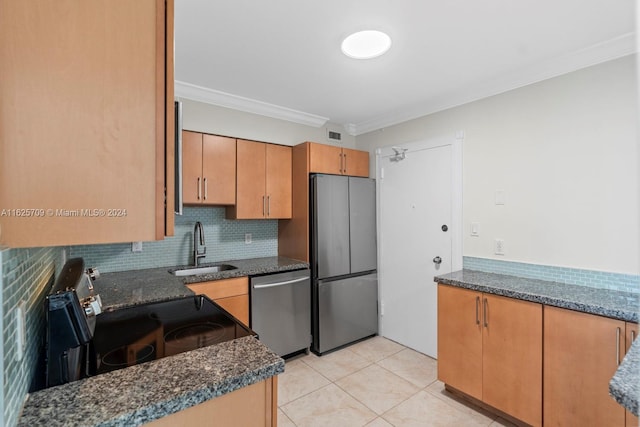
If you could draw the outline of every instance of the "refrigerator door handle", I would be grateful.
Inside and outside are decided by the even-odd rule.
[[[263,285],[253,285],[253,289],[261,289],[275,287],[287,285],[304,281],[308,280],[310,279],[309,275],[304,277],[298,278],[291,280],[281,282],[265,284]]]

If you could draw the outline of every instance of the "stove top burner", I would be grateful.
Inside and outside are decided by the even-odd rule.
[[[160,302],[145,304],[119,310],[101,313],[96,319],[96,327],[91,346],[91,360],[89,364],[89,375],[95,375],[149,361],[246,336],[255,336],[256,334],[208,298],[203,296],[194,296]]]
[[[203,347],[227,340],[221,338],[228,332],[220,323],[206,322],[181,326],[170,331],[164,335],[165,346],[172,346],[190,349]]]
[[[155,359],[154,353],[156,349],[154,345],[150,344],[147,344],[136,350],[132,347],[125,346],[113,349],[103,356],[101,359],[102,364],[111,367],[116,367],[120,368],[141,363]]]

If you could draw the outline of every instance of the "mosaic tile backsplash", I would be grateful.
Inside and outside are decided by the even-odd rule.
[[[551,281],[562,283],[593,287],[597,288],[640,293],[640,275],[614,273],[590,270],[523,263],[464,256],[463,261],[463,268],[467,269],[493,273],[510,275],[520,277]]]
[[[200,261],[206,263],[227,260],[277,256],[278,246],[278,220],[226,220],[224,207],[185,207],[183,216],[175,216],[175,235],[156,242],[144,242],[142,252],[132,252],[132,243],[76,246],[70,247],[69,257],[84,257],[85,265],[98,268],[102,272],[110,272],[192,264],[193,260],[193,231],[195,223],[199,220],[203,225],[205,235],[206,257]],[[245,244],[245,233],[251,233],[252,244]]]
[[[63,248],[33,248],[31,249],[5,249],[0,253],[1,269],[1,321],[3,340],[0,358],[2,362],[3,378],[2,390],[3,410],[0,424],[8,427],[16,425],[26,393],[30,388],[44,341],[45,325],[44,298],[49,289],[54,276],[62,268]],[[19,361],[16,339],[17,328],[15,310],[20,305],[24,307],[25,330],[26,343],[23,356]]]

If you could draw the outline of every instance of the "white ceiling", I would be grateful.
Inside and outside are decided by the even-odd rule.
[[[175,5],[175,71],[177,96],[321,127],[327,122],[343,125],[348,132],[357,135],[635,52],[635,0],[268,0],[176,0]],[[380,29],[392,37],[392,47],[386,55],[369,60],[353,60],[340,53],[340,42],[350,33],[363,29]]]

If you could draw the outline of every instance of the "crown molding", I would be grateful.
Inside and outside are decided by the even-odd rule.
[[[492,96],[585,68],[633,54],[638,52],[635,33],[631,32],[564,55],[504,74],[487,81],[474,83],[430,100],[418,107],[410,110],[399,111],[395,114],[383,116],[355,124],[349,124],[349,132],[355,136],[378,130],[434,113]]]
[[[324,117],[295,110],[288,108],[251,99],[207,88],[176,80],[175,83],[175,96],[214,105],[269,117],[288,121],[318,128],[324,126],[329,119]]]

